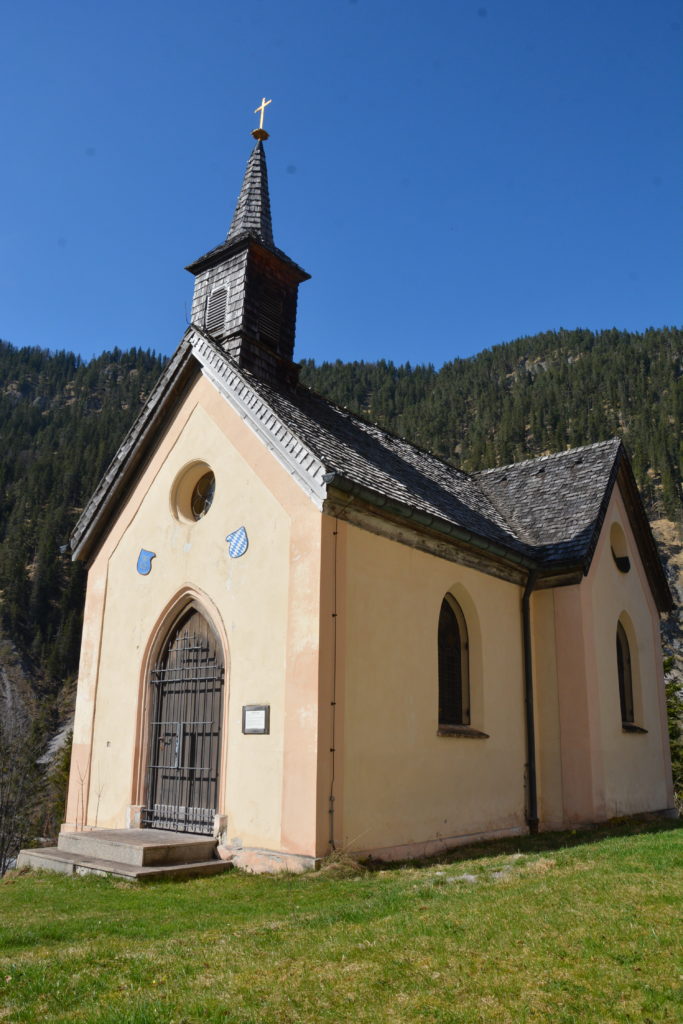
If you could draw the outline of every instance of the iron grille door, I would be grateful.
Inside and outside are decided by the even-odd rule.
[[[147,796],[142,818],[144,826],[187,832],[212,834],[217,806],[224,670],[220,648],[206,620],[196,611],[192,611],[173,629],[160,659],[152,670],[150,682],[152,693],[147,775]]]

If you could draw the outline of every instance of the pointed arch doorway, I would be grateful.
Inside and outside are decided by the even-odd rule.
[[[151,670],[148,684],[150,709],[145,786],[145,804],[142,811],[142,825],[146,827],[193,833],[212,834],[217,810],[221,749],[221,730],[223,713],[224,661],[222,646],[210,623],[195,606],[190,606],[170,629]]]

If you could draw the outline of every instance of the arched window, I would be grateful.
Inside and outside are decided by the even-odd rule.
[[[467,628],[463,613],[459,605],[451,595],[447,594],[441,604],[438,628],[439,713],[439,726],[469,726],[470,720],[469,665]]]
[[[635,722],[634,715],[633,686],[630,648],[625,630],[620,621],[617,626],[616,645],[618,676],[622,723],[631,724]]]

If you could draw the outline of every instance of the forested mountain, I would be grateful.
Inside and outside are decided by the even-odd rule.
[[[164,361],[150,352],[136,350],[108,352],[87,363],[72,354],[33,348],[18,349],[0,340],[0,875],[17,842],[36,832],[48,832],[57,825],[65,771],[65,762],[42,766],[35,763],[71,711],[78,660],[85,578],[83,565],[71,561],[67,540],[79,513],[160,372]]]
[[[22,654],[34,663],[48,679],[58,681],[73,673],[77,665],[84,578],[82,565],[71,562],[67,539],[78,515],[164,365],[158,356],[136,349],[106,353],[87,363],[70,353],[29,348],[19,349],[0,341],[0,558],[1,624]]]
[[[30,348],[20,349],[0,341],[0,874],[10,845],[3,851],[2,837],[49,831],[60,820],[55,801],[63,784],[64,763],[52,780],[50,793],[35,759],[70,714],[77,668],[85,576],[81,563],[71,563],[68,538],[76,519],[162,369],[164,360],[149,351],[116,349],[86,363],[71,353]],[[302,381],[326,396],[465,469],[474,470],[620,435],[626,442],[651,517],[680,520],[683,467],[683,330],[663,327],[638,334],[613,330],[596,334],[585,330],[550,332],[497,346],[468,359],[456,359],[437,370],[430,366],[394,366],[391,362],[302,364]],[[15,802],[3,804],[11,774]],[[673,622],[668,633],[680,644]],[[8,814],[20,815],[10,827]]]

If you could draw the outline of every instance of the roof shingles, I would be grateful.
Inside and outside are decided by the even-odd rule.
[[[473,478],[429,454],[336,406],[304,387],[278,391],[249,376],[250,383],[262,396],[268,405],[325,465],[327,470],[387,498],[454,525],[519,554],[529,555],[527,544],[521,542]]]
[[[617,472],[619,459],[623,450],[619,438],[474,474],[474,479],[510,525],[518,538],[533,548],[535,557],[545,564],[580,562],[590,555],[595,533]]]

